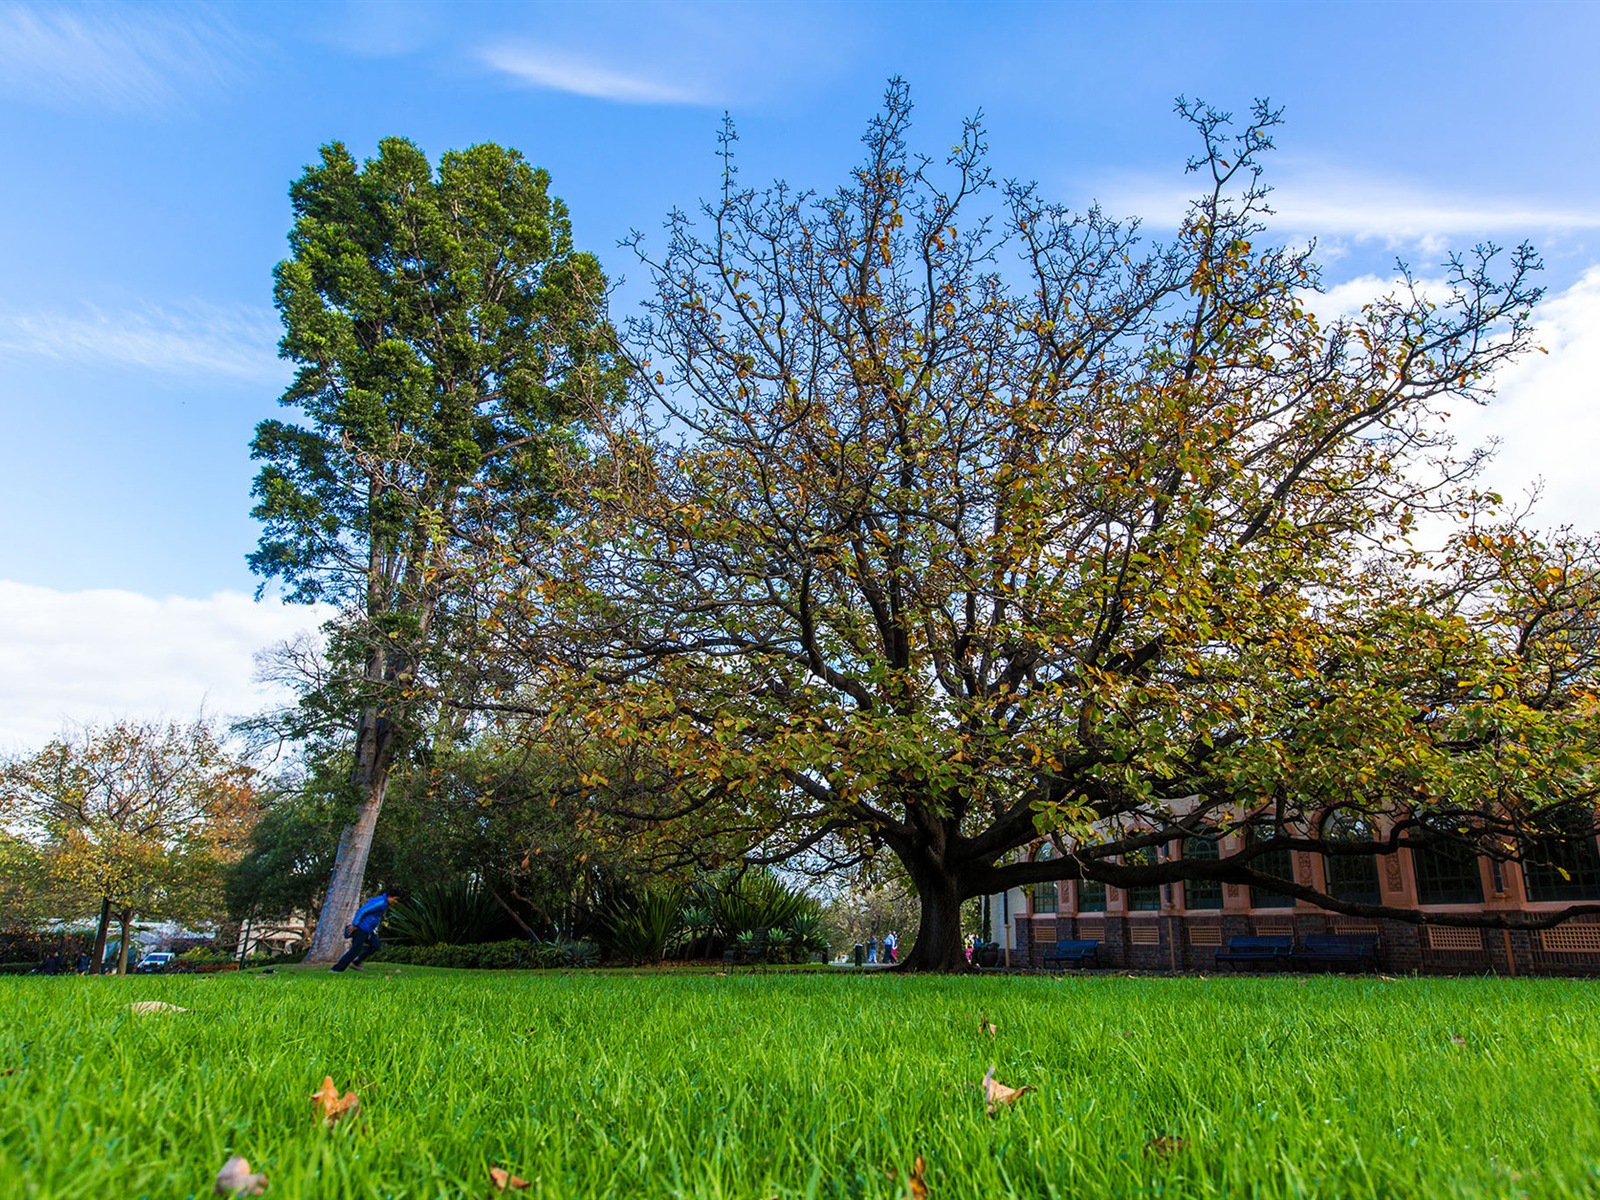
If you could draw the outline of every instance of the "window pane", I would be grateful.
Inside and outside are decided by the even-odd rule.
[[[1221,909],[1223,905],[1223,888],[1221,882],[1216,880],[1191,880],[1183,882],[1183,899],[1185,907],[1191,909]],[[1182,857],[1186,859],[1217,860],[1220,855],[1216,843],[1204,838],[1187,838],[1182,845]]]
[[[1350,902],[1376,904],[1382,902],[1376,858],[1368,855],[1357,857],[1323,855],[1327,892],[1334,898]],[[1338,810],[1325,819],[1322,826],[1322,837],[1327,840],[1370,844],[1373,839],[1372,829],[1362,815],[1348,810]]]
[[[1261,856],[1252,860],[1250,864],[1257,871],[1287,880],[1293,879],[1293,866],[1291,852],[1285,848],[1272,850]],[[1249,889],[1251,907],[1266,908],[1292,907],[1295,901],[1292,896],[1253,886]]]
[[[1524,845],[1522,861],[1528,896],[1531,901],[1574,901],[1600,898],[1600,856],[1593,836],[1566,839],[1542,838]]]
[[[1126,889],[1128,908],[1132,911],[1158,911],[1160,907],[1160,885],[1145,885]],[[1154,865],[1158,860],[1154,849],[1148,847],[1124,856],[1124,864],[1132,866]]]
[[[1453,842],[1443,842],[1428,848],[1413,848],[1412,852],[1419,902],[1423,904],[1445,904],[1482,903],[1483,896],[1476,856],[1469,847]]]
[[[1058,912],[1058,887],[1055,881],[1036,883],[1033,888],[1033,913],[1038,914],[1052,914]],[[1034,856],[1034,861],[1041,862],[1051,860],[1056,856],[1052,843],[1044,842]]]
[[[1106,885],[1102,882],[1085,879],[1080,879],[1078,884],[1079,912],[1105,912],[1107,892]]]

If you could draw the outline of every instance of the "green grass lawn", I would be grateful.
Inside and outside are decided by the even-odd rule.
[[[922,1154],[933,1198],[1155,1196],[1493,1197],[1600,1196],[1600,1006],[1593,984],[1567,981],[1123,978],[1110,977],[931,979],[815,974],[466,973],[372,965],[363,976],[291,971],[267,975],[101,979],[0,977],[0,1197],[133,1197],[209,1196],[217,1169],[234,1152],[270,1176],[269,1198],[486,1196],[493,1165],[532,1181],[524,1197],[906,1197],[905,1173]],[[362,1097],[360,1118],[326,1131],[315,1121],[309,1096],[327,1074]],[[990,1119],[977,1086],[991,1062],[1000,1081],[1038,1089]],[[127,1004],[161,999],[193,1011],[135,1016]]]

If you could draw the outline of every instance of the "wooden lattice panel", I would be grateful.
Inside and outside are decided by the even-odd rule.
[[[1377,935],[1380,931],[1378,923],[1374,921],[1356,919],[1332,920],[1330,932],[1340,935]]]
[[[1104,919],[1086,919],[1080,918],[1078,922],[1078,938],[1085,940],[1104,940]]]
[[[1542,930],[1540,936],[1543,949],[1548,952],[1561,953],[1600,953],[1600,925],[1574,925]]]
[[[1483,951],[1482,931],[1474,928],[1443,927],[1431,925],[1426,927],[1427,941],[1431,949],[1447,951]]]
[[[1129,930],[1129,940],[1132,945],[1160,945],[1160,932],[1158,926],[1153,923],[1130,923]]]
[[[1257,919],[1254,923],[1254,931],[1257,936],[1292,936],[1294,932],[1294,925],[1291,920],[1283,919]]]
[[[1222,943],[1222,930],[1220,926],[1212,925],[1208,926],[1189,926],[1188,935],[1189,944],[1196,946],[1220,947]]]

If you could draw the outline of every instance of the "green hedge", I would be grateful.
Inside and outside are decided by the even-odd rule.
[[[382,961],[409,965],[474,969],[525,969],[568,966],[589,966],[598,961],[598,949],[590,942],[538,942],[519,939],[467,945],[438,944],[425,946],[404,946],[386,947],[378,957]]]

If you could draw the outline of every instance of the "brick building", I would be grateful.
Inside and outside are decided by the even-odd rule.
[[[1345,916],[1290,897],[1236,884],[1193,882],[1125,889],[1074,880],[1016,890],[990,901],[998,941],[1002,910],[1009,909],[1013,964],[1037,966],[1056,939],[1092,939],[1101,942],[1100,965],[1124,969],[1162,971],[1210,971],[1216,950],[1232,936],[1377,933],[1380,970],[1396,973],[1600,974],[1600,917],[1581,917],[1547,930],[1506,931]],[[1428,913],[1499,912],[1547,913],[1581,901],[1600,900],[1600,846],[1592,836],[1562,845],[1554,862],[1497,862],[1467,853],[1403,848],[1390,855],[1335,859],[1312,853],[1281,851],[1276,861],[1258,860],[1262,870],[1351,902],[1379,903]],[[1162,855],[1217,854],[1216,845],[1195,839],[1162,847]],[[1054,853],[1049,843],[1033,848],[1033,856]]]

